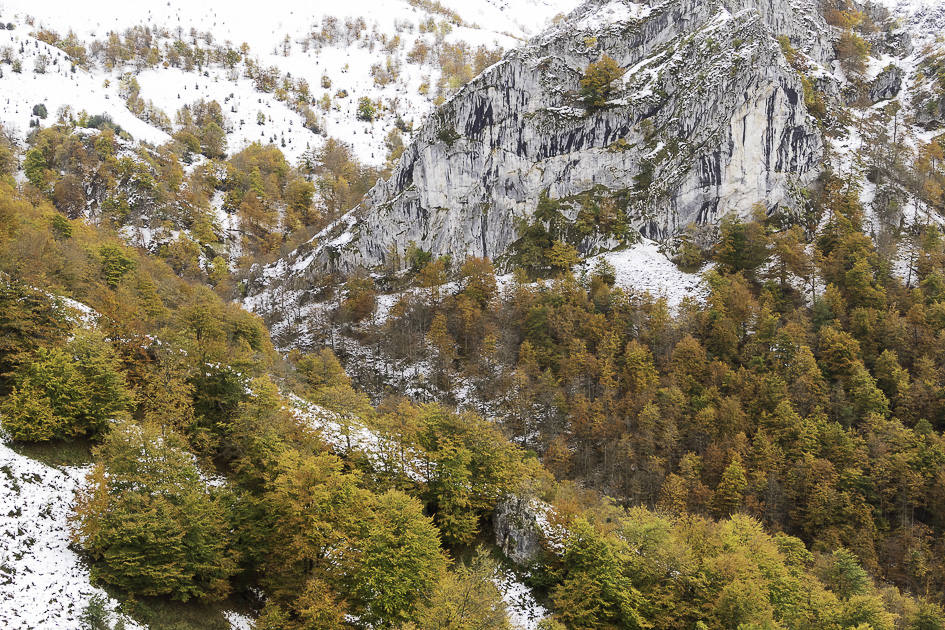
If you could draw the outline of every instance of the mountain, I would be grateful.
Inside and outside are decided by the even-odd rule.
[[[9,628],[196,630],[435,629],[474,626],[483,630],[800,628],[906,630],[945,626],[945,2],[912,0],[397,0],[137,3],[0,0],[0,621]]]
[[[346,244],[328,248],[325,259],[337,259],[344,270],[382,264],[391,248],[405,252],[409,242],[436,255],[475,255],[502,259],[519,236],[519,225],[531,221],[542,195],[558,202],[567,221],[574,222],[587,204],[614,204],[620,228],[601,226],[573,238],[580,252],[595,253],[632,240],[634,232],[664,240],[688,224],[713,222],[731,212],[746,214],[755,203],[793,205],[792,191],[811,182],[820,171],[823,139],[804,105],[802,80],[786,61],[777,37],[784,34],[804,53],[821,60],[830,48],[826,25],[812,5],[773,3],[760,11],[751,3],[697,2],[658,2],[650,3],[588,2],[568,17],[476,78],[425,122],[389,180],[378,185],[358,210]],[[603,104],[590,106],[580,97],[584,69],[604,55],[615,60],[622,72]]]
[[[538,223],[562,225],[559,236],[586,258],[603,252],[613,262],[622,258],[610,250],[631,250],[642,235],[678,252],[680,241],[695,230],[710,230],[726,215],[748,217],[759,203],[765,211],[803,212],[804,193],[825,171],[850,170],[865,138],[849,131],[876,108],[903,107],[908,117],[884,124],[916,145],[935,136],[942,125],[942,88],[926,66],[939,67],[942,47],[937,38],[944,8],[937,2],[897,2],[856,4],[865,19],[863,67],[851,69],[843,27],[826,23],[830,12],[815,2],[631,2],[589,1],[481,74],[433,112],[421,126],[388,178],[378,183],[359,206],[289,256],[266,269],[250,293],[268,292],[267,277],[299,286],[326,270],[401,268],[411,248],[437,256],[486,256],[511,269],[530,245],[523,236]],[[580,91],[587,68],[606,56],[620,68],[603,102],[590,107]],[[860,171],[868,204],[872,185]]]
[[[158,144],[166,141],[169,128],[135,121],[125,106],[127,92],[121,91],[120,76],[130,70],[140,87],[137,96],[171,119],[180,107],[200,99],[215,99],[226,107],[228,144],[234,152],[252,141],[277,142],[293,161],[331,136],[351,145],[357,156],[367,164],[382,164],[385,156],[384,140],[401,116],[407,124],[420,121],[442,91],[436,85],[444,77],[435,54],[444,43],[455,48],[460,66],[469,62],[478,49],[489,52],[512,48],[561,11],[571,10],[577,0],[521,0],[512,4],[483,0],[459,3],[398,0],[380,5],[369,0],[357,0],[339,5],[282,0],[264,8],[245,0],[223,9],[211,2],[165,2],[151,5],[110,1],[96,4],[95,10],[74,15],[69,4],[58,1],[40,4],[7,0],[0,8],[0,18],[16,27],[0,39],[15,52],[23,51],[25,74],[6,71],[0,117],[7,126],[26,133],[33,106],[44,103],[52,123],[60,106],[69,105],[75,112],[108,113],[138,139]],[[248,78],[244,67],[220,64],[205,68],[193,59],[153,66],[142,60],[119,72],[115,63],[58,65],[67,55],[50,44],[70,39],[87,47],[126,46],[117,59],[137,45],[163,50],[179,40],[210,51],[214,46],[246,51],[246,57],[270,74],[270,82],[306,80],[314,101],[328,95],[331,104],[323,109],[315,105],[317,124],[260,81]],[[384,105],[385,113],[369,123],[356,118],[359,96]],[[49,67],[40,73],[33,72],[36,57],[43,54]]]
[[[827,25],[813,3],[589,2],[567,19],[477,78],[430,118],[390,179],[376,187],[357,213],[343,247],[328,245],[325,259],[338,260],[344,269],[381,264],[392,247],[403,251],[409,242],[437,254],[502,256],[517,237],[519,223],[533,216],[540,195],[570,201],[566,218],[574,222],[580,209],[577,196],[616,197],[629,225],[660,241],[689,224],[712,222],[731,211],[745,215],[755,203],[793,206],[792,192],[812,181],[823,168],[821,132],[805,106],[801,77],[788,63],[777,38],[784,37],[824,73],[834,57]],[[584,69],[603,54],[614,58],[625,73],[602,111],[589,111],[578,95]],[[586,252],[612,247],[629,236],[592,234],[581,238],[579,250]],[[899,8],[924,28],[934,28],[936,11]],[[660,183],[642,193],[634,191],[640,181]],[[829,75],[832,90],[839,90],[839,78]],[[896,51],[900,56],[912,50],[908,44]]]

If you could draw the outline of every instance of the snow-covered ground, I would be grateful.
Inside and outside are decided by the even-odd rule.
[[[100,0],[79,10],[69,0],[47,0],[38,4],[27,0],[2,0],[0,13],[6,20],[10,15],[35,18],[38,26],[47,26],[61,31],[74,30],[80,37],[97,36],[141,24],[172,28],[180,27],[186,30],[211,31],[218,40],[229,40],[237,44],[247,41],[255,50],[266,51],[278,48],[287,34],[294,37],[304,33],[326,14],[342,19],[362,17],[385,25],[404,20],[415,14],[429,14],[423,7],[435,2],[410,2],[406,0],[350,0],[340,3],[329,0],[272,0],[264,5],[250,0],[233,0],[222,4],[214,0],[171,0],[137,3],[120,0]],[[524,38],[534,34],[556,15],[568,12],[580,4],[579,0],[439,0],[438,4],[458,14],[463,22],[480,30],[502,36]]]
[[[893,15],[899,18],[905,23],[911,24],[913,32],[922,35],[926,35],[928,40],[940,36],[945,28],[945,0],[871,0],[876,4],[887,7]]]
[[[411,60],[408,55],[418,41],[433,49],[439,43],[506,51],[543,28],[555,15],[572,10],[580,0],[406,0],[350,0],[346,2],[275,0],[265,6],[243,0],[222,4],[206,0],[135,3],[105,0],[79,11],[63,0],[35,3],[22,0],[0,1],[0,19],[15,24],[14,31],[0,31],[0,48],[9,45],[14,56],[23,57],[21,73],[14,73],[9,65],[0,66],[0,122],[26,134],[34,104],[45,104],[50,116],[39,124],[50,124],[63,104],[93,114],[107,113],[137,139],[159,144],[167,140],[167,133],[135,118],[118,95],[119,76],[126,71],[136,73],[144,101],[151,101],[172,119],[180,107],[202,98],[220,101],[228,120],[228,147],[233,153],[253,141],[272,142],[283,148],[292,163],[308,148],[319,148],[327,135],[351,145],[360,161],[379,166],[386,159],[385,139],[399,120],[415,125],[433,108],[441,73],[437,59]],[[203,46],[210,44],[199,36],[210,32],[212,43],[239,48],[245,43],[249,46],[248,56],[262,68],[276,68],[280,77],[308,83],[312,100],[329,97],[331,104],[327,111],[311,103],[322,124],[322,134],[304,128],[301,116],[271,93],[258,92],[239,64],[233,71],[212,64],[197,72],[159,66],[148,71],[124,65],[111,70],[73,71],[64,53],[29,36],[44,27],[63,35],[71,31],[86,45],[139,25]],[[337,18],[340,39],[315,45],[311,37],[320,32],[326,17]],[[356,113],[361,96],[382,104],[375,122],[358,121]],[[377,65],[394,67],[394,79],[381,85],[373,74]],[[355,36],[346,35],[346,21],[363,21],[363,29]],[[51,64],[45,74],[34,73],[35,61],[42,54]],[[439,25],[439,30],[429,31],[430,20]],[[256,122],[260,112],[266,117],[263,125]],[[169,40],[157,41],[162,51]],[[432,86],[421,94],[421,85]]]
[[[521,630],[537,630],[539,622],[550,613],[540,604],[536,600],[532,592],[515,573],[509,570],[502,570],[495,580],[496,585],[506,604],[509,616],[509,620],[512,627]]]
[[[681,270],[661,252],[658,243],[644,238],[642,242],[623,250],[607,253],[588,259],[585,264],[585,270],[591,271],[599,260],[605,260],[613,266],[616,272],[616,285],[639,294],[647,293],[656,298],[665,298],[670,307],[674,308],[679,306],[686,297],[702,301],[707,295],[708,289],[703,281],[701,273],[687,273]]]
[[[64,52],[28,36],[28,28],[25,24],[12,31],[0,30],[0,50],[9,47],[21,63],[21,72],[15,72],[11,64],[0,64],[0,122],[21,137],[28,131],[34,105],[44,105],[48,113],[44,124],[55,123],[60,108],[69,107],[75,116],[84,110],[92,115],[107,114],[120,126],[137,139],[160,145],[170,139],[166,133],[136,118],[126,106],[117,91],[117,81],[111,81],[107,88],[104,84],[106,76],[77,69],[74,71]],[[42,64],[45,59],[45,72],[37,73],[37,64]],[[0,18],[5,18],[7,14],[0,12]]]
[[[94,595],[106,598],[109,609],[114,610],[117,604],[104,591],[91,585],[87,568],[69,545],[69,517],[76,490],[83,481],[86,468],[54,468],[20,455],[0,442],[0,625],[6,630],[80,630],[80,616]],[[126,618],[126,628],[141,628]]]

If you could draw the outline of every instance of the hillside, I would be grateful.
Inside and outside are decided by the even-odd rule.
[[[945,2],[938,0],[411,0],[252,4],[195,2],[64,4],[0,0],[0,623],[15,630],[471,630],[726,630],[933,630],[945,627]]]

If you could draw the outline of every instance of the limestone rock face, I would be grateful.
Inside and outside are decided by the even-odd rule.
[[[915,115],[917,124],[931,130],[942,129],[945,125],[945,95],[938,97],[931,97],[919,103]]]
[[[510,496],[498,504],[493,516],[493,525],[496,543],[506,556],[519,566],[526,566],[537,557],[542,548],[543,534],[539,525],[540,519],[539,511],[533,501],[520,496]]]
[[[435,112],[420,129],[387,181],[379,182],[359,207],[315,240],[308,265],[346,270],[383,264],[392,252],[402,252],[411,244],[437,255],[488,256],[501,262],[519,236],[521,226],[531,220],[541,196],[564,202],[566,219],[575,220],[579,210],[576,198],[615,199],[623,231],[585,234],[577,245],[583,254],[613,248],[639,231],[651,238],[666,239],[690,223],[710,223],[729,213],[748,214],[755,204],[791,206],[796,189],[818,176],[823,140],[805,108],[801,79],[785,60],[779,36],[814,59],[827,60],[832,53],[829,30],[812,0],[590,0],[567,18],[480,75]],[[614,59],[622,70],[605,107],[590,109],[579,96],[586,67],[606,55]]]
[[[871,85],[869,91],[870,100],[874,103],[895,98],[901,91],[903,82],[904,74],[903,70],[896,66],[889,66],[882,71],[876,78]]]

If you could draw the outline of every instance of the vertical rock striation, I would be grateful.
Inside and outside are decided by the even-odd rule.
[[[711,222],[728,213],[748,213],[754,204],[791,204],[793,191],[819,174],[823,140],[805,108],[801,80],[784,59],[779,35],[815,59],[827,59],[831,53],[828,31],[813,0],[652,0],[646,4],[624,0],[591,0],[551,29],[485,71],[440,108],[424,123],[388,180],[379,182],[357,209],[317,238],[311,264],[348,270],[382,264],[391,251],[403,251],[411,244],[436,254],[488,256],[501,261],[535,211],[541,195],[565,201],[583,194],[618,198],[625,231],[587,238],[576,244],[586,252],[615,247],[638,230],[650,238],[665,239],[688,224]],[[580,82],[588,65],[605,55],[612,57],[624,71],[604,108],[588,109],[580,98]],[[576,219],[578,208],[563,204],[568,219]]]

